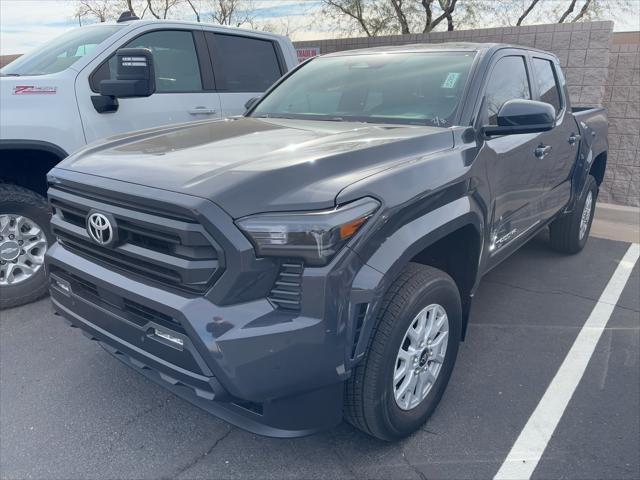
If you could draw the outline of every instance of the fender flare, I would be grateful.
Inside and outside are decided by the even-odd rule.
[[[587,184],[587,178],[597,158],[608,152],[608,142],[606,139],[593,141],[594,135],[587,124],[581,126],[581,134],[583,139],[580,143],[572,178],[571,198],[564,212],[568,213],[573,211],[579,198],[582,198]],[[606,169],[606,156],[604,168]]]
[[[406,224],[389,237],[367,261],[353,281],[350,300],[353,310],[357,305],[365,303],[369,305],[361,325],[350,327],[350,345],[356,344],[351,357],[351,366],[363,357],[375,326],[384,295],[402,269],[420,252],[449,234],[467,226],[472,226],[478,233],[479,239],[476,277],[468,299],[463,299],[463,332],[466,328],[471,298],[479,282],[481,275],[481,259],[483,258],[484,218],[478,205],[468,196],[464,196],[433,210],[422,216]],[[359,331],[359,335],[355,339],[355,331]]]
[[[0,140],[0,151],[11,150],[28,150],[46,152],[55,155],[60,161],[69,155],[67,152],[59,146],[49,142],[34,140]]]

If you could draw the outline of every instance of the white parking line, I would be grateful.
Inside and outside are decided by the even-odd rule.
[[[521,480],[529,479],[533,473],[575,390],[584,373],[589,361],[604,330],[618,300],[640,255],[640,244],[632,244],[623,257],[573,344],[566,357],[536,408],[530,417],[508,455],[494,478],[498,480],[508,479]]]

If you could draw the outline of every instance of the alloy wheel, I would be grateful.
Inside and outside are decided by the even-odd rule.
[[[410,324],[405,334],[396,358],[393,380],[393,388],[395,400],[398,407],[403,410],[410,410],[418,406],[426,397],[435,383],[443,365],[447,349],[449,326],[448,318],[445,310],[441,305],[431,304],[420,311]]]
[[[27,280],[37,273],[44,263],[44,255],[48,246],[44,230],[35,222],[28,217],[15,214],[0,214],[0,286],[14,285]]]

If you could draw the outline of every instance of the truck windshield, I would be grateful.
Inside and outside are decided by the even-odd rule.
[[[343,121],[355,121],[373,123],[397,123],[448,127],[454,121],[475,53],[471,52],[417,52],[321,57],[313,60],[295,72],[269,94],[251,113],[252,117],[296,118],[314,120]]]
[[[102,25],[74,29],[66,33],[20,57],[9,64],[0,71],[2,75],[14,76],[37,75],[42,75],[56,73],[64,70],[88,53],[122,27],[121,25]]]

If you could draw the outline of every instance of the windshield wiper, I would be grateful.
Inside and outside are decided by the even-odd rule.
[[[255,118],[274,118],[289,119],[293,119],[294,117],[282,115],[268,114],[260,114],[256,115],[253,115],[250,117]]]
[[[12,77],[19,77],[20,75],[21,74],[13,73],[2,73],[1,76]]]

